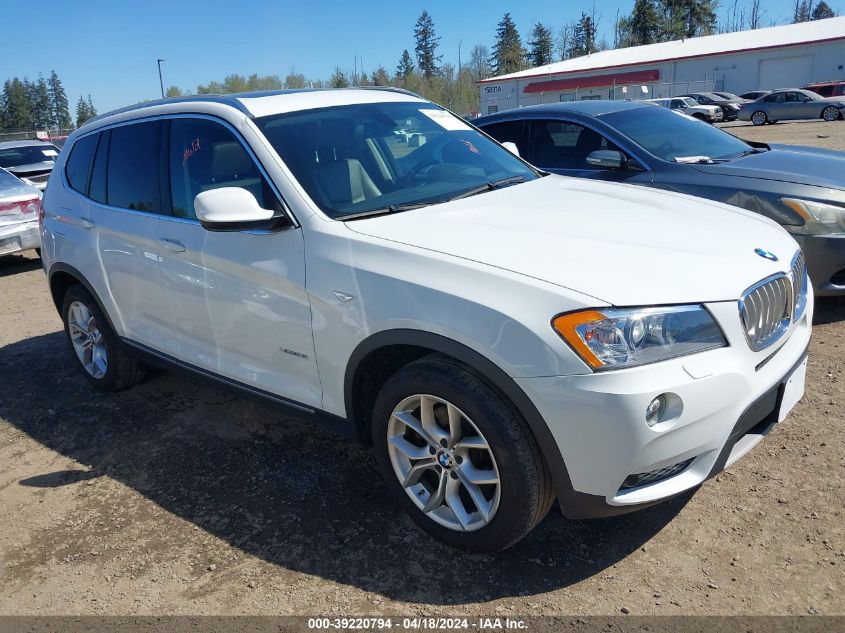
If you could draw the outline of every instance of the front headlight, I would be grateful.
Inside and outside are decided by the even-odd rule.
[[[561,315],[553,319],[552,324],[555,330],[587,364],[595,370],[626,368],[660,361],[726,346],[727,341],[721,329],[708,311],[702,305],[686,305],[649,308],[612,308],[580,311]]]
[[[783,204],[800,215],[808,224],[813,224],[817,223],[826,227],[845,231],[845,207],[819,202],[785,197],[780,199]]]

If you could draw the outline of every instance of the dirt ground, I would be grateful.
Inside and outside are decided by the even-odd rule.
[[[371,453],[267,405],[172,374],[158,372],[132,391],[108,396],[92,391],[73,365],[37,259],[15,256],[0,261],[0,614],[402,614],[507,615],[576,614],[768,614],[845,614],[845,300],[818,300],[805,397],[790,416],[744,459],[693,493],[639,513],[611,519],[571,522],[553,512],[522,544],[496,556],[464,556],[425,537],[387,498]],[[728,127],[744,138],[845,148],[845,122]]]

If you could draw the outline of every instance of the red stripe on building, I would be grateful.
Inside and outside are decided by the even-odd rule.
[[[617,85],[619,86],[660,80],[659,68],[650,70],[592,76],[529,83],[524,89],[524,93],[535,93],[573,89],[579,89]]]

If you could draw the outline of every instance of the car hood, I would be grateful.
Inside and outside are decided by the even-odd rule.
[[[741,209],[675,193],[657,191],[641,187],[550,175],[538,180],[455,201],[396,214],[347,222],[352,231],[490,265],[556,284],[616,305],[653,305],[738,299],[751,284],[777,272],[787,270],[798,245],[777,223]],[[781,260],[774,263],[755,254],[755,247],[773,252]]]
[[[725,163],[707,164],[695,164],[695,169],[704,173],[731,176],[737,176],[838,189],[845,189],[845,152],[838,152],[831,150],[816,150],[806,147],[773,146],[769,151],[751,155]]]

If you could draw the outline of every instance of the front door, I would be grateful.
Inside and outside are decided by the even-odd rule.
[[[301,230],[288,221],[274,231],[208,231],[198,223],[194,210],[194,197],[200,192],[219,187],[242,187],[254,195],[261,206],[282,212],[281,202],[241,138],[223,123],[206,118],[180,117],[170,120],[168,154],[172,215],[162,217],[158,233],[162,256],[160,267],[172,328],[176,338],[171,354],[183,361],[234,380],[308,405],[319,406],[322,398],[313,345],[310,304],[305,289],[304,241]]]
[[[650,185],[652,180],[652,172],[639,166],[627,153],[601,134],[590,128],[575,122],[561,119],[539,119],[530,121],[528,133],[528,161],[541,169],[562,175],[638,184]],[[609,169],[590,165],[586,158],[593,152],[598,150],[613,150],[620,151],[633,161],[630,167],[621,169]]]

